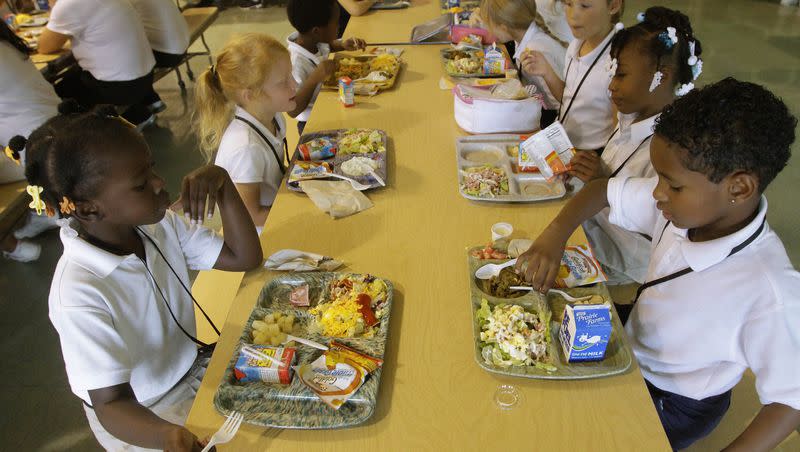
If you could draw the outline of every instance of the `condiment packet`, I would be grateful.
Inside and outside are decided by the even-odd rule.
[[[521,144],[518,159],[518,163],[521,168],[536,166],[548,181],[552,181],[557,175],[565,173],[570,169],[570,161],[575,154],[575,150],[565,130],[560,122],[556,121],[541,131],[531,136]]]
[[[333,218],[341,218],[354,214],[372,207],[372,202],[362,193],[352,188],[349,182],[345,181],[331,181],[308,180],[299,182],[300,188],[305,192],[318,208],[325,212],[330,214]]]
[[[280,366],[272,361],[259,359],[255,358],[243,353],[240,354],[234,368],[234,376],[236,380],[242,383],[256,381],[261,381],[271,383],[290,384],[293,376],[293,371],[292,367],[296,360],[296,349],[289,347],[278,347],[262,345],[250,345],[248,346],[264,354],[277,359],[281,361],[284,365]]]
[[[309,288],[308,284],[303,284],[305,285],[298,286],[293,289],[290,294],[290,302],[293,306],[302,307],[306,307],[310,306],[309,295]]]
[[[383,360],[366,355],[335,341],[331,341],[328,350],[311,363],[302,365],[297,369],[298,375],[303,383],[316,393],[325,404],[337,410],[351,397],[356,393],[370,373],[378,369],[382,365]]]

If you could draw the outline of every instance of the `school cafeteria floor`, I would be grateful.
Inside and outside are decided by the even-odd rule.
[[[42,256],[37,263],[25,264],[0,259],[0,393],[0,451],[85,451],[100,450],[87,425],[81,405],[68,386],[57,336],[47,317],[47,298],[51,276],[61,251],[57,231],[49,231],[35,240],[43,246]],[[800,8],[779,6],[777,0],[672,0],[668,2],[628,0],[625,23],[634,22],[636,13],[651,5],[660,3],[682,10],[692,19],[697,35],[702,38],[705,64],[701,82],[706,83],[727,75],[763,84],[782,96],[796,114],[800,115]],[[157,125],[144,133],[153,150],[159,172],[166,178],[171,193],[176,193],[182,176],[203,161],[188,133],[192,99],[182,97],[173,75],[158,82],[156,88],[170,107],[158,117]],[[770,205],[769,222],[782,238],[795,266],[800,266],[800,231],[796,206],[796,187],[800,186],[800,141],[794,146],[795,158],[768,190]],[[219,50],[230,35],[238,32],[259,31],[284,39],[291,30],[282,7],[272,7],[261,10],[242,10],[234,8],[223,11],[217,21],[205,34],[213,51]],[[692,450],[720,450],[752,417],[760,406],[753,387],[753,379],[749,376],[734,391],[732,408],[717,431],[709,438],[694,446]],[[800,435],[794,433],[779,450],[800,450]],[[208,66],[208,61],[201,57],[191,62],[197,74]],[[288,139],[296,143],[296,133]],[[291,124],[289,131],[297,131]]]

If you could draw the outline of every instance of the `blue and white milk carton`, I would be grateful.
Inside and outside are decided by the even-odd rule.
[[[604,304],[592,305],[574,305],[568,304],[565,309],[564,317],[559,334],[559,338],[566,358],[569,362],[596,361],[603,359],[612,331],[610,307]]]

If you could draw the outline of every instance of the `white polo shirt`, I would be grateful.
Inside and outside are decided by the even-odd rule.
[[[296,82],[300,85],[305,81],[321,62],[327,59],[330,53],[330,45],[323,43],[319,43],[317,47],[317,53],[313,54],[303,47],[295,42],[298,36],[298,32],[293,32],[287,39],[287,47],[289,51],[292,65],[292,73]],[[321,88],[321,83],[317,87],[307,107],[296,119],[299,121],[308,121],[315,101]]]
[[[97,79],[103,81],[130,81],[147,75],[154,67],[155,61],[141,22],[136,19],[136,12],[127,0],[58,0],[52,10],[47,28],[55,32],[70,36],[72,52],[81,68],[89,72]]]
[[[514,43],[516,44],[514,58],[519,68],[521,69],[520,59],[525,50],[535,50],[541,52],[556,73],[560,74],[564,72],[564,64],[566,52],[566,48],[561,45],[544,31],[539,28],[535,23],[531,23],[521,41]],[[523,83],[535,85],[538,92],[543,93],[545,104],[548,109],[553,109],[558,108],[559,103],[547,85],[543,77],[537,76],[527,77],[520,70],[520,73]]]
[[[190,35],[187,23],[174,1],[170,0],[129,0],[138,14],[149,42],[152,49],[163,53],[179,55],[185,53],[190,43]]]
[[[557,38],[566,43],[570,43],[574,38],[572,31],[567,22],[563,3],[555,0],[535,0],[537,12],[543,19],[548,28]]]
[[[275,119],[278,125],[278,132],[275,136],[253,116],[238,105],[235,110],[235,116],[239,116],[251,122],[267,138],[268,143],[246,123],[237,119],[232,120],[222,136],[216,159],[215,164],[226,169],[234,183],[244,184],[255,183],[260,183],[260,203],[264,206],[271,206],[276,196],[283,178],[278,161],[273,154],[273,148],[279,159],[283,160],[284,152],[284,140],[286,136],[286,125],[282,113],[276,114]]]
[[[646,276],[651,250],[651,241],[642,235],[616,226],[609,221],[609,207],[582,224],[597,258],[611,271],[609,275],[611,283],[637,282],[643,283]],[[618,170],[616,177],[652,177],[656,175],[650,160],[650,149],[655,121],[659,115],[655,115],[635,123],[636,114],[624,114],[618,113],[619,128],[614,134],[601,155],[606,171],[611,174]]]
[[[50,118],[57,115],[57,107],[60,101],[54,90],[53,86],[46,81],[27,56],[23,54],[6,42],[0,42],[0,86],[6,87],[0,97],[0,148],[5,148],[12,137],[18,135],[26,136]],[[18,165],[3,155],[0,165],[0,183],[15,181],[24,179],[24,152],[22,165]]]
[[[749,225],[731,235],[705,242],[692,242],[687,237],[687,231],[668,223],[656,208],[652,193],[658,178],[644,179],[614,178],[608,183],[608,200],[611,206],[610,222],[625,228],[652,236],[655,243],[647,275],[647,280],[654,280],[688,267],[692,267],[693,272],[645,290],[633,310],[626,328],[644,377],[661,389],[696,399],[701,399],[723,393],[737,384],[746,368],[750,368],[756,377],[756,389],[762,404],[781,403],[800,410],[800,275],[792,266],[779,238],[764,221],[767,210],[767,199],[762,196],[757,216]],[[743,243],[758,230],[763,221],[764,228],[749,245],[733,256],[727,257],[732,249]]]
[[[583,40],[573,40],[566,51],[565,87],[561,103],[560,119],[575,148],[583,150],[594,150],[604,146],[614,130],[614,107],[608,93],[608,89],[612,76],[607,68],[611,60],[609,43],[617,30],[612,30],[600,44],[588,54],[582,57],[578,56]],[[576,89],[596,58],[597,62],[587,76],[576,96]],[[567,110],[572,101],[572,107]]]
[[[193,302],[182,286],[191,287],[187,269],[199,270],[212,269],[223,247],[223,239],[208,228],[189,226],[178,214],[168,211],[160,223],[140,227],[158,246],[164,257],[143,237],[146,254],[146,266],[136,255],[120,256],[107,252],[83,240],[72,227],[63,225],[60,236],[65,249],[56,267],[49,298],[49,316],[59,335],[68,378],[73,392],[87,403],[91,403],[87,391],[127,383],[131,385],[138,401],[146,405],[154,402],[173,387],[190,368],[197,355],[197,346],[180,331],[165,304],[165,297],[179,323],[191,335],[196,335],[196,329]],[[163,257],[168,260],[177,275],[171,271]]]

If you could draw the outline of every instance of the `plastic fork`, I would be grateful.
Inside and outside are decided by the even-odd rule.
[[[207,452],[216,445],[223,444],[231,441],[236,434],[243,420],[243,414],[235,411],[232,411],[227,419],[216,433],[211,438],[208,444],[203,448],[201,452]]]
[[[320,350],[326,351],[330,348],[324,345],[311,340],[306,339],[291,335],[287,335],[286,340],[281,344],[284,345],[287,343],[292,341],[306,345]]]
[[[591,296],[593,295],[581,297],[574,297],[563,291],[555,289],[550,289],[547,293],[555,293],[559,295],[569,302],[577,302],[587,300],[593,297]],[[510,286],[509,289],[514,290],[521,290],[534,291],[533,287],[527,286]]]
[[[365,185],[351,178],[339,174],[331,173],[326,175],[327,177],[331,177],[340,179],[348,181],[355,190],[362,191],[371,188],[369,185]]]

